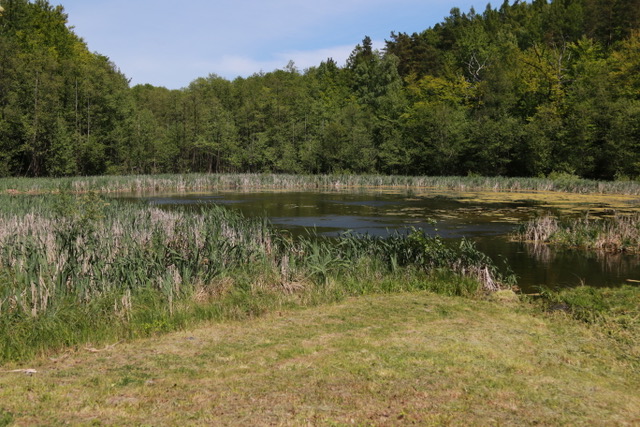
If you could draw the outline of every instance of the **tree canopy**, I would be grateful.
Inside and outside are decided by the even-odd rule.
[[[438,175],[467,174],[533,176],[562,172],[598,179],[640,178],[640,0],[559,0],[505,1],[497,8],[488,5],[482,13],[455,8],[440,23],[419,33],[392,32],[383,50],[374,50],[369,36],[356,46],[343,67],[331,58],[302,72],[292,62],[282,69],[229,81],[214,74],[196,79],[180,91],[146,85],[130,86],[126,76],[106,57],[89,51],[84,41],[69,28],[64,9],[45,0],[0,0],[0,176],[48,176],[177,172],[241,172],[434,174]]]

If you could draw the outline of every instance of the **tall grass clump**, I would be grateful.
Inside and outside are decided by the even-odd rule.
[[[0,178],[0,193],[38,193],[57,192],[61,187],[77,193],[92,191],[103,193],[124,193],[178,192],[222,190],[250,191],[263,190],[311,190],[338,191],[359,188],[391,188],[407,190],[431,189],[432,188],[455,191],[551,191],[590,194],[619,194],[640,195],[640,182],[631,180],[621,181],[599,181],[583,179],[566,173],[553,173],[546,177],[492,177],[470,176],[460,177],[365,175],[340,174],[324,175],[252,174],[185,174],[106,176],[62,178]]]
[[[380,260],[392,271],[410,266],[417,266],[427,271],[441,271],[445,270],[455,273],[460,276],[475,279],[481,286],[484,291],[492,292],[498,290],[502,287],[513,284],[514,280],[512,276],[502,274],[489,257],[475,248],[474,243],[463,238],[458,244],[447,244],[438,236],[429,236],[424,231],[413,229],[409,234],[397,232],[387,238],[348,234],[344,235],[339,243],[339,248],[350,258],[361,258],[372,257]]]
[[[598,328],[607,335],[626,347],[625,355],[638,367],[640,367],[640,287],[627,285],[614,288],[599,288],[584,286],[558,291],[544,290],[541,295],[541,307],[547,311],[560,312]]]
[[[612,252],[640,252],[640,214],[632,214],[624,215],[616,213],[613,217],[605,218],[597,218],[587,215],[581,218],[565,219],[561,221],[552,216],[548,215],[533,219],[522,225],[516,234],[518,240],[536,243],[542,243],[568,247],[601,250]]]
[[[236,212],[212,205],[204,205],[196,210],[163,210],[152,206],[108,199],[94,191],[78,194],[63,191],[58,194],[40,195],[0,195],[0,360],[17,359],[85,342],[127,338],[175,329],[197,320],[251,316],[288,304],[310,304],[337,299],[353,294],[399,290],[426,289],[460,295],[495,290],[507,281],[486,256],[464,241],[458,246],[447,246],[441,239],[430,237],[419,231],[386,239],[363,236],[345,235],[336,241],[309,237],[295,240],[274,230],[264,218],[246,218]]]

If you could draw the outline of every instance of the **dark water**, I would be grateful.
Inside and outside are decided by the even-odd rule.
[[[577,286],[581,284],[596,286],[617,286],[629,279],[640,280],[640,258],[636,256],[598,253],[574,250],[558,250],[546,246],[540,247],[510,241],[508,236],[519,223],[536,215],[550,212],[529,201],[498,203],[486,203],[446,197],[412,196],[397,194],[283,192],[233,193],[167,195],[146,197],[150,203],[166,207],[207,203],[220,204],[240,211],[246,216],[268,216],[275,226],[295,234],[306,233],[307,228],[315,228],[318,235],[335,236],[347,230],[379,236],[413,227],[423,229],[430,234],[437,234],[446,239],[459,239],[465,237],[476,242],[478,248],[489,255],[501,266],[506,262],[517,276],[520,288],[526,292],[536,292],[540,286],[555,288]]]

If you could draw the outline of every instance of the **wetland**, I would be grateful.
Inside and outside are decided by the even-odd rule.
[[[544,288],[557,289],[582,285],[599,286],[614,286],[640,279],[640,257],[636,254],[614,253],[555,247],[516,241],[512,236],[519,224],[540,216],[551,215],[561,218],[578,218],[588,214],[597,219],[638,211],[640,197],[631,195],[575,194],[539,191],[535,192],[445,191],[432,189],[410,190],[391,189],[351,189],[347,191],[227,191],[141,194],[123,196],[129,200],[142,201],[166,209],[196,209],[203,205],[215,204],[237,211],[248,217],[266,216],[275,227],[295,236],[312,234],[331,239],[345,232],[378,236],[386,236],[396,232],[404,233],[414,228],[447,240],[469,239],[500,266],[506,265],[515,273],[519,287],[525,292],[532,293]]]
[[[25,360],[89,342],[93,345],[156,335],[210,321],[251,318],[288,309],[337,302],[353,296],[423,291],[475,299],[490,298],[496,290],[509,290],[516,284],[524,294],[576,289],[617,288],[626,283],[635,292],[640,275],[638,255],[523,243],[513,237],[518,227],[536,217],[580,218],[588,212],[591,218],[605,218],[637,212],[640,187],[626,182],[625,192],[615,193],[609,183],[586,183],[602,192],[588,191],[581,181],[569,192],[528,189],[555,186],[555,181],[525,181],[468,177],[440,181],[436,178],[326,176],[301,177],[263,175],[177,175],[173,176],[74,178],[54,180],[0,179],[0,361]]]

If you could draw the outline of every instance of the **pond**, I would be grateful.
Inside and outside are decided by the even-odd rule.
[[[297,235],[312,229],[320,236],[336,236],[345,231],[381,236],[415,227],[451,240],[466,238],[473,240],[478,248],[490,256],[502,267],[505,262],[518,277],[518,285],[525,292],[536,292],[542,287],[556,288],[577,286],[583,284],[594,286],[616,286],[628,280],[640,279],[640,257],[631,255],[556,249],[546,246],[536,246],[511,241],[510,235],[519,223],[535,216],[550,213],[557,215],[582,215],[587,210],[596,215],[604,215],[612,209],[620,211],[634,210],[638,201],[631,198],[614,199],[597,196],[527,194],[509,193],[472,193],[436,192],[413,194],[401,191],[303,192],[230,192],[226,191],[203,194],[169,194],[138,196],[152,204],[169,208],[210,203],[222,205],[241,211],[245,216],[267,216],[276,227]]]

